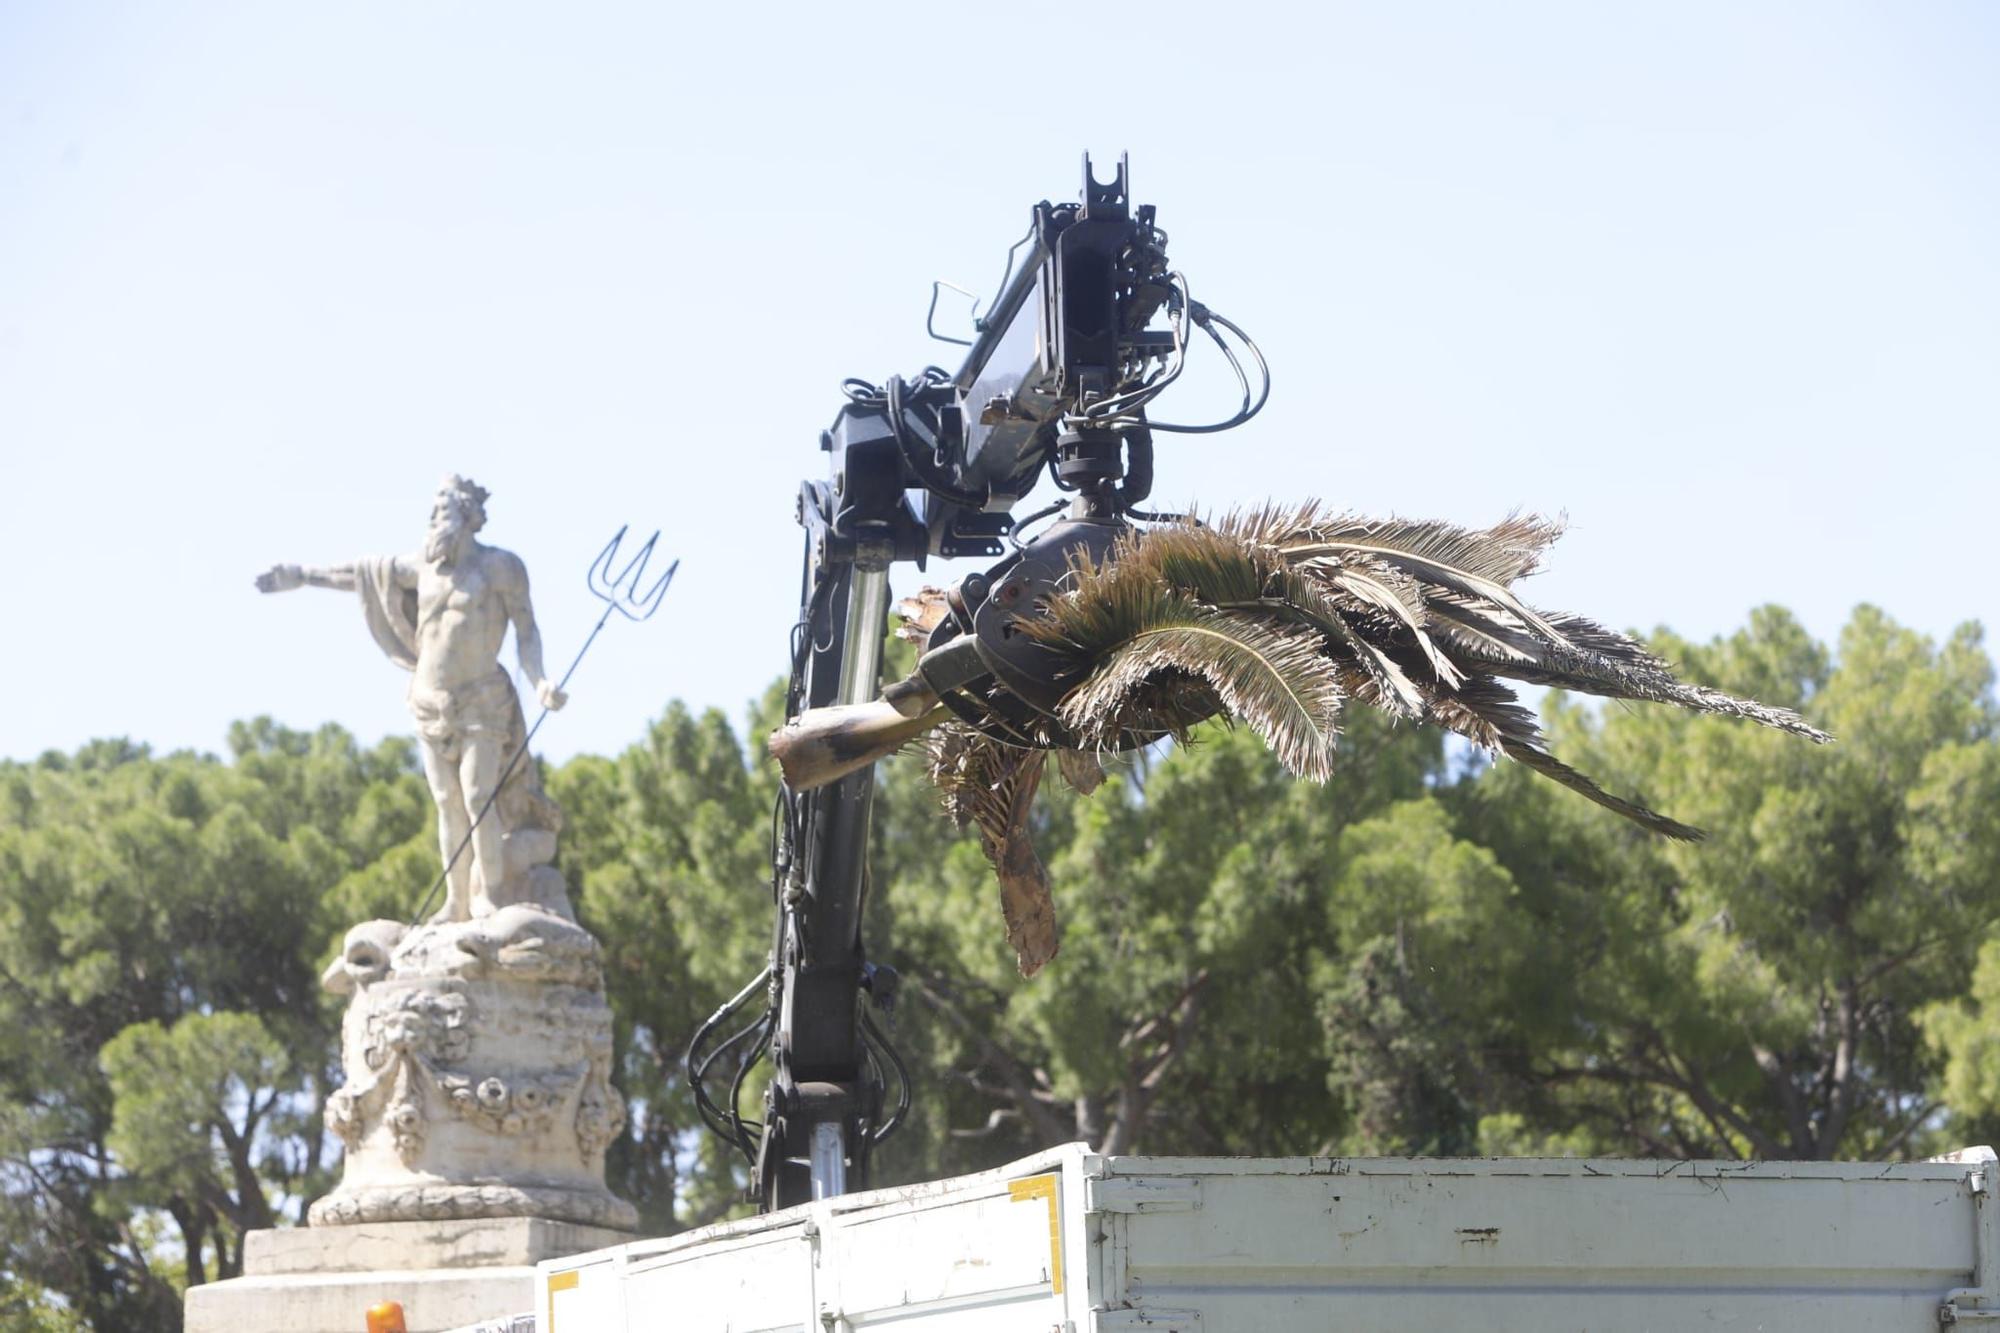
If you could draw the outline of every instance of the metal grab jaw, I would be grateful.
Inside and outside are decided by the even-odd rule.
[[[1106,559],[1130,523],[1152,487],[1154,432],[1222,430],[1262,408],[1218,324],[1264,365],[1247,336],[1191,299],[1185,279],[1170,268],[1152,207],[1131,207],[1127,162],[1099,183],[1086,156],[1079,202],[1038,205],[957,372],[930,367],[908,380],[846,381],[847,402],[820,438],[831,476],[801,486],[796,514],[806,533],[805,571],[793,634],[787,718],[877,699],[893,563],[925,565],[931,556],[999,559],[986,573],[966,576],[949,594],[953,613],[933,629],[923,659],[924,698],[894,696],[865,714],[891,723],[939,705],[1009,744],[1044,747],[1071,741],[1053,713],[1067,683],[1056,658],[1010,628],[1062,584],[1077,558]],[[749,1193],[767,1211],[866,1186],[870,1153],[900,1125],[911,1096],[907,1072],[879,1021],[894,974],[868,963],[862,938],[873,755],[826,768],[815,786],[779,791],[771,886],[776,917],[769,968],[699,1030],[686,1056],[686,1073],[705,1123],[742,1152],[754,1173]],[[1245,386],[1244,409],[1229,421],[1190,428],[1149,421],[1146,408],[1180,373],[1196,328],[1220,345]],[[1012,509],[1046,474],[1073,497],[1066,516],[1023,544]],[[740,1109],[751,1068],[768,1054],[772,1067],[761,1121]],[[726,1038],[727,1023],[747,1011],[761,986],[766,1008]]]

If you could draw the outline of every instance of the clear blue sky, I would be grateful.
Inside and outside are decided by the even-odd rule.
[[[380,658],[347,598],[312,590],[263,599],[250,578],[273,561],[330,562],[415,546],[438,476],[464,470],[494,491],[488,538],[527,557],[551,657],[566,662],[593,617],[581,570],[616,525],[661,526],[683,572],[659,620],[604,640],[545,736],[551,756],[622,747],[674,696],[733,714],[781,668],[799,573],[792,500],[850,373],[875,379],[953,355],[921,330],[930,279],[988,289],[1035,200],[1075,195],[1080,151],[1132,153],[1135,195],[1155,204],[1196,294],[1256,334],[1278,377],[1265,416],[1233,435],[1164,442],[1158,498],[1209,505],[1314,495],[1354,508],[1485,522],[1516,506],[1568,510],[1574,525],[1531,597],[1621,625],[1725,633],[1762,601],[1788,603],[1825,636],[1863,599],[1932,634],[2000,612],[1992,583],[2000,280],[2000,9],[1985,4],[943,5],[101,4],[0,2],[0,577],[6,589],[0,755],[21,757],[107,735],[219,750],[229,720],[267,712],[294,726],[337,720],[368,739],[409,730],[399,673]],[[1213,374],[1171,406],[1190,415],[1227,397]]]

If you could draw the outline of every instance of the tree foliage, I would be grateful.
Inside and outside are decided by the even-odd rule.
[[[1556,734],[1599,769],[1710,826],[1714,836],[1700,847],[1659,846],[1559,804],[1502,769],[1461,791],[1466,836],[1490,846],[1522,891],[1551,984],[1547,1002],[1570,1033],[1538,1032],[1486,1062],[1488,1070],[1534,1089],[1546,1124],[1597,1124],[1610,1147],[1693,1156],[1890,1157],[1932,1140],[1946,1107],[1921,1022],[1927,1007],[1966,992],[1978,947],[2000,914],[2000,850],[1991,800],[1996,762],[1991,666],[1970,626],[1936,645],[1863,606],[1842,634],[1837,663],[1786,614],[1768,609],[1730,639],[1701,646],[1655,637],[1697,677],[1795,706],[1841,738],[1837,746],[1805,747],[1724,723],[1657,712],[1597,714],[1555,701]]]
[[[125,741],[96,742],[74,754],[0,766],[0,1240],[0,1276],[23,1310],[106,1328],[176,1328],[181,1284],[240,1272],[242,1230],[296,1216],[332,1179],[318,1105],[336,1084],[337,1014],[321,996],[316,976],[348,922],[349,880],[425,837],[428,806],[410,742],[395,740],[364,750],[337,727],[301,734],[262,720],[232,729],[232,763],[186,752],[160,757]]]
[[[1352,718],[1325,787],[1290,781],[1251,731],[1219,728],[1119,764],[1089,799],[1050,776],[1034,818],[1058,913],[1061,950],[1034,981],[1019,978],[981,847],[941,816],[914,754],[880,768],[867,927],[871,954],[905,978],[892,1029],[920,1092],[910,1124],[878,1160],[884,1182],[970,1170],[1077,1137],[1113,1153],[1552,1153],[1895,1158],[2000,1133],[2000,752],[1990,662],[1971,626],[1936,644],[1864,606],[1831,649],[1775,608],[1710,644],[1654,634],[1648,645],[1699,684],[1793,708],[1840,738],[1832,747],[1667,709],[1544,701],[1551,741],[1615,790],[1708,827],[1706,844],[1667,844],[1505,762],[1493,767],[1385,716]],[[296,1221],[338,1168],[317,1110],[336,1081],[337,1010],[316,981],[349,923],[410,913],[436,873],[431,806],[407,741],[363,747],[335,727],[304,734],[261,720],[234,728],[226,760],[108,741],[0,769],[0,1327],[174,1328],[182,1286],[239,1272],[244,1230]],[[747,742],[780,720],[767,693],[744,728],[673,704],[621,755],[578,757],[546,774],[567,821],[559,857],[585,923],[603,939],[619,1084],[634,1109],[608,1170],[656,1233],[703,1223],[740,1208],[743,1162],[699,1130],[679,1064],[694,1028],[761,968],[770,939],[769,831],[775,779]]]

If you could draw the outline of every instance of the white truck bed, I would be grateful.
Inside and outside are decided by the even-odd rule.
[[[999,1333],[1216,1333],[1391,1329],[1574,1330],[1744,1329],[1919,1333],[1955,1321],[2000,1325],[2000,1244],[1992,1205],[2000,1173],[1988,1149],[1918,1164],[1668,1162],[1570,1159],[1105,1158],[1074,1144],[978,1175],[827,1200],[780,1213],[539,1264],[538,1333]]]

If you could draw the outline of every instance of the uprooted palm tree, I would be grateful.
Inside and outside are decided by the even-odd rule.
[[[844,768],[830,768],[821,730],[804,717],[772,736],[770,747],[793,787],[815,786],[928,730],[930,773],[954,819],[975,828],[1002,886],[1003,915],[1026,976],[1055,953],[1054,915],[1044,871],[1027,837],[1028,818],[1046,754],[1054,749],[1065,777],[1087,792],[1101,775],[1096,754],[1144,735],[1175,734],[1221,713],[1253,727],[1289,772],[1321,782],[1333,771],[1342,710],[1351,701],[1462,735],[1490,754],[1506,756],[1660,835],[1697,840],[1702,832],[1607,791],[1548,752],[1534,713],[1521,705],[1502,679],[1740,717],[1823,742],[1831,738],[1792,713],[1680,681],[1637,641],[1578,616],[1536,610],[1512,592],[1563,530],[1560,522],[1516,515],[1489,529],[1331,513],[1312,503],[1232,513],[1211,526],[1191,520],[1128,532],[1102,561],[1078,560],[1063,589],[1014,622],[1014,630],[1051,649],[1066,666],[1067,689],[1036,746],[1012,745],[952,717],[915,677],[888,691],[898,710],[873,749],[846,750]],[[943,614],[945,593],[927,588],[903,607],[906,620],[925,631]]]

